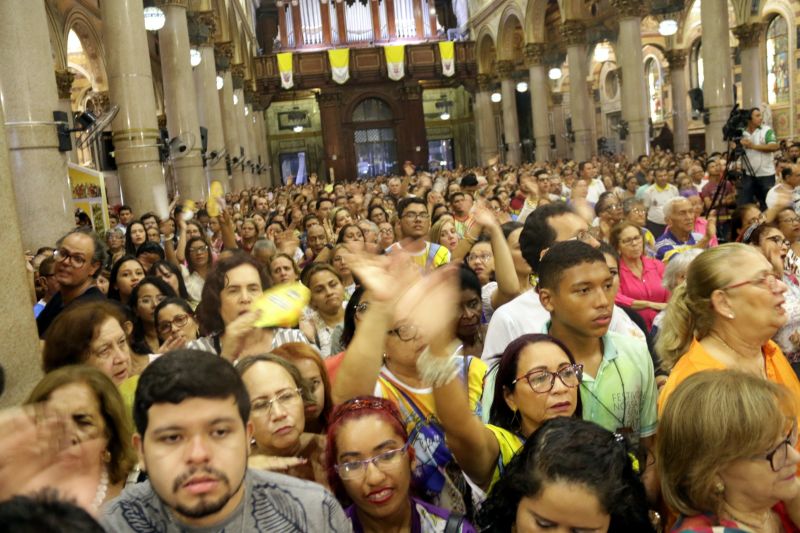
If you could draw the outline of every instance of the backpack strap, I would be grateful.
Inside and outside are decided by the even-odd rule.
[[[463,515],[456,513],[451,513],[448,517],[444,529],[444,533],[459,533],[462,529],[462,524],[464,519]]]

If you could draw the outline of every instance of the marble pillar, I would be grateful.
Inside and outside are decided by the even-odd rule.
[[[741,60],[742,82],[742,90],[741,101],[744,108],[760,107],[765,100],[762,92],[764,71],[761,60],[760,42],[766,27],[765,23],[751,23],[741,25],[733,28],[733,32],[738,40]]]
[[[704,104],[710,115],[710,122],[705,129],[705,152],[726,152],[727,144],[723,139],[722,127],[726,124],[733,105],[733,77],[730,47],[730,35],[728,17],[728,2],[724,0],[703,0],[701,7],[701,20],[703,35],[702,53],[704,68]]]
[[[475,100],[475,117],[479,158],[478,163],[483,166],[487,165],[490,160],[497,158],[498,154],[498,142],[495,125],[493,105],[491,101],[492,85],[493,85],[491,77],[484,74],[480,74],[477,79],[478,85],[478,89]]]
[[[551,111],[553,130],[555,136],[556,146],[556,157],[560,159],[568,158],[570,155],[570,145],[568,141],[565,137],[567,133],[566,129],[565,112],[562,93],[552,93],[552,106]]]
[[[186,152],[172,155],[171,163],[177,187],[183,199],[204,200],[208,194],[208,182],[203,169],[201,151],[201,143],[195,85],[190,60],[190,48],[187,17],[187,0],[159,0],[166,17],[165,25],[159,32],[161,63],[164,91],[165,109],[170,140],[180,136],[184,139],[187,147]]]
[[[254,186],[254,179],[250,168],[247,162],[251,157],[248,131],[246,127],[244,109],[245,109],[244,94],[242,88],[234,88],[234,113],[240,146],[242,154],[240,164],[243,173],[245,186],[249,188]]]
[[[549,86],[547,69],[543,61],[546,48],[545,43],[534,43],[526,45],[525,52],[529,70],[529,89],[531,98],[532,110],[533,133],[535,142],[535,161],[540,162],[546,162],[550,160],[550,136],[551,136],[548,106],[549,96]]]
[[[71,89],[75,74],[66,69],[62,70],[58,69],[55,73],[58,95],[58,110],[64,112],[67,117],[67,122],[70,129],[73,129],[75,123],[71,106]],[[69,161],[76,164],[78,163],[78,159],[77,142],[72,142],[71,151],[66,153]]]
[[[632,162],[642,155],[649,155],[650,143],[649,118],[641,34],[642,17],[646,14],[644,3],[639,0],[611,0],[619,15],[619,33],[617,41],[617,60],[622,70],[622,119],[628,122],[629,134],[624,143],[626,157]]]
[[[251,162],[251,170],[253,177],[254,185],[259,187],[264,186],[261,174],[258,169],[259,159],[259,155],[256,143],[255,124],[255,116],[252,108],[252,104],[248,103],[245,105],[247,112],[245,116],[245,124],[248,134],[249,158]]]
[[[153,211],[163,217],[168,215],[168,201],[163,169],[159,156],[158,145],[160,141],[147,37],[142,14],[143,0],[120,0],[100,3],[110,100],[121,108],[112,124],[112,138],[115,150],[115,159],[124,203],[132,207],[135,215]]]
[[[216,61],[213,43],[211,39],[216,25],[216,16],[210,12],[203,12],[194,16],[195,23],[204,26],[208,32],[208,38],[200,39],[196,42],[201,55],[201,63],[193,69],[199,125],[207,129],[207,146],[205,172],[209,181],[219,181],[225,190],[229,189],[225,159],[220,157],[216,163],[211,164],[214,154],[220,153],[225,147],[225,143],[219,97],[216,85]]]
[[[22,242],[25,248],[34,250],[41,246],[52,246],[58,238],[74,225],[73,207],[67,169],[67,154],[58,151],[58,138],[53,112],[59,110],[59,100],[54,76],[47,17],[44,2],[30,2],[23,0],[5,0],[0,3],[0,102],[3,107],[14,191],[9,197],[15,199],[22,230]]]
[[[575,139],[573,146],[574,158],[581,162],[591,158],[595,150],[592,133],[593,105],[589,98],[589,89],[587,81],[588,71],[588,60],[586,52],[586,28],[580,21],[569,20],[561,26],[561,33],[567,48],[567,58],[569,69],[570,108],[572,123]]]
[[[514,64],[510,61],[498,61],[496,67],[501,80],[503,128],[506,153],[505,154],[505,162],[510,165],[519,165],[521,162],[521,148],[516,100],[516,83],[513,77]]]
[[[689,151],[689,133],[688,129],[689,119],[689,113],[688,84],[686,67],[687,51],[683,49],[673,49],[666,52],[666,57],[670,67],[670,78],[672,101],[672,119],[674,146],[674,153],[685,153]]]
[[[41,376],[39,339],[33,314],[30,310],[33,304],[29,278],[25,264],[21,222],[18,215],[15,177],[11,167],[11,159],[17,155],[9,148],[12,137],[7,135],[2,107],[0,107],[0,202],[4,206],[0,236],[0,249],[4,251],[5,261],[4,269],[0,269],[0,305],[6,312],[0,313],[0,341],[3,347],[2,365],[5,375],[5,390],[0,397],[0,408],[18,406],[28,395]],[[50,214],[41,212],[37,223],[42,225]],[[40,208],[47,207],[39,203]]]
[[[226,152],[226,165],[229,175],[229,183],[231,191],[238,192],[244,188],[244,181],[241,167],[234,164],[234,157],[238,162],[239,154],[239,146],[238,131],[233,103],[233,80],[230,65],[233,53],[231,42],[215,43],[215,53],[218,73],[223,79],[223,87],[218,92],[219,105],[221,112]]]

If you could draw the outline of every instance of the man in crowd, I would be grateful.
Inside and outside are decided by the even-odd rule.
[[[669,227],[656,243],[656,258],[666,262],[675,254],[694,248],[708,248],[712,237],[716,235],[716,226],[715,213],[710,214],[705,235],[694,232],[695,215],[694,208],[688,199],[681,197],[675,197],[667,202],[664,208],[665,218]]]
[[[352,528],[335,498],[318,484],[266,471],[247,469],[253,426],[249,421],[250,399],[244,384],[232,365],[218,356],[194,350],[179,350],[163,356],[148,366],[142,374],[137,387],[133,414],[136,427],[134,442],[142,466],[148,475],[148,480],[130,487],[107,506],[104,521],[109,530],[120,533],[150,531],[174,532],[213,527],[221,531],[314,531],[347,532]]]
[[[752,108],[750,112],[750,119],[746,128],[742,133],[743,135],[741,142],[751,166],[753,175],[750,175],[750,170],[743,166],[742,186],[738,201],[739,205],[750,203],[758,203],[762,210],[766,209],[766,194],[775,184],[775,176],[774,153],[781,149],[773,130],[763,123],[762,112],[757,108]]]
[[[119,209],[118,213],[119,223],[118,228],[125,232],[127,227],[134,219],[132,208],[126,205],[122,205]]]
[[[692,182],[693,187],[700,193],[708,181],[703,170],[701,166],[697,165],[693,165],[688,169],[688,174]]]
[[[426,240],[430,226],[430,216],[428,212],[426,203],[422,198],[413,197],[402,199],[398,204],[397,211],[404,240],[395,243],[387,249],[387,253],[400,250],[404,250],[411,255],[413,260],[423,271],[427,272],[449,263],[451,257],[448,249],[436,243],[431,243]]]
[[[324,198],[320,198],[316,203],[316,214],[319,220],[322,222],[329,220],[329,216],[334,204],[330,199]]]
[[[592,204],[594,204],[598,201],[600,194],[606,190],[602,180],[598,178],[598,171],[592,162],[586,161],[580,163],[578,168],[579,172],[579,177],[586,181],[588,188],[586,200]]]
[[[473,198],[468,194],[462,191],[458,191],[450,195],[449,201],[453,212],[453,217],[455,221],[455,229],[460,238],[462,239],[473,222],[471,218],[470,213],[473,203]]]
[[[59,290],[48,303],[36,319],[39,336],[43,339],[52,321],[67,307],[75,302],[103,298],[103,294],[95,285],[94,280],[99,274],[106,257],[105,245],[93,231],[80,228],[75,228],[57,241],[54,257],[56,263],[54,273],[55,279],[59,285]]]
[[[728,179],[722,181],[724,171],[724,167],[718,160],[711,160],[707,166],[708,180],[700,193],[705,209],[711,208],[713,202],[713,208],[716,212],[717,228],[717,234],[719,239],[727,240],[730,230],[730,223],[731,217],[730,210],[736,208],[736,190],[733,184]]]
[[[56,262],[54,257],[50,256],[42,260],[38,268],[36,280],[36,291],[38,300],[34,307],[34,316],[38,317],[47,304],[58,292],[60,287],[55,276],[55,272]]]
[[[657,237],[663,234],[666,228],[666,223],[663,208],[666,203],[672,198],[677,197],[679,193],[676,186],[668,182],[668,174],[665,168],[660,168],[655,171],[655,179],[654,183],[647,187],[644,192],[642,197],[644,204],[647,209],[647,220],[646,225],[649,230]]]
[[[793,165],[782,168],[781,172],[782,180],[766,194],[766,203],[768,210],[778,206],[780,197],[791,198],[791,204],[795,211],[800,213],[800,165],[796,164],[791,164]]]
[[[160,222],[158,217],[152,212],[148,212],[141,216],[140,221],[144,226],[146,230],[153,228],[158,230]]]

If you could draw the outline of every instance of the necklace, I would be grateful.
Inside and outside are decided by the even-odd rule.
[[[101,506],[104,501],[106,497],[109,483],[109,479],[107,470],[104,465],[102,469],[99,483],[98,484],[94,498],[91,504],[91,508],[99,512]]]
[[[747,360],[750,360],[751,358],[744,355],[729,344],[721,337],[715,333],[708,335],[718,341],[735,354],[740,358]],[[766,374],[765,370],[763,366],[759,366],[759,373],[760,377],[766,378]],[[766,364],[766,361],[763,362]]]

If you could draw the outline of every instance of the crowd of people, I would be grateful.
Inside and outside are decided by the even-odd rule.
[[[174,202],[166,218],[120,206],[111,213],[111,229],[102,233],[82,224],[29,257],[44,375],[23,406],[0,413],[0,523],[15,531],[212,531],[497,532],[800,531],[800,498],[797,420],[800,413],[800,145],[776,153],[775,184],[746,185],[726,178],[726,155],[660,152],[628,163],[623,157],[424,172],[407,162],[398,176],[323,185],[314,174],[305,184],[227,192],[215,205]],[[268,327],[258,301],[267,290],[300,283],[309,290],[308,305],[294,320]]]

